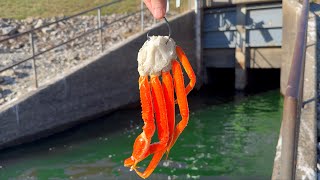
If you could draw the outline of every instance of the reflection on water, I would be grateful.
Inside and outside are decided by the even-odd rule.
[[[250,96],[243,96],[227,97],[202,95],[194,95],[190,97],[190,120],[189,124],[171,151],[168,160],[161,161],[154,174],[149,179],[220,179],[224,180],[235,179],[270,179],[280,123],[282,101],[277,90]],[[139,107],[117,111],[101,119],[85,124],[49,138],[29,144],[5,150],[0,153],[0,179],[37,179],[41,180],[82,179],[102,180],[107,179],[139,179],[136,174],[123,167],[123,160],[131,155],[134,138],[141,132],[141,120]],[[150,159],[139,164],[144,168]]]

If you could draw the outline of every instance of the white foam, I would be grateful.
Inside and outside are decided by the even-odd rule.
[[[169,71],[171,68],[171,61],[176,58],[176,45],[173,39],[171,37],[168,42],[168,36],[151,36],[149,40],[147,40],[139,51],[138,56],[138,69],[140,76],[151,75],[160,75],[161,71]]]

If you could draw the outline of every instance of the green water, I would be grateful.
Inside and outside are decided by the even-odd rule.
[[[277,90],[248,96],[231,96],[225,97],[202,95],[194,95],[189,98],[191,115],[189,124],[171,151],[168,161],[163,159],[149,179],[270,179],[280,123],[282,107],[282,100]],[[37,179],[41,180],[82,179],[102,180],[107,179],[139,179],[135,173],[122,166],[123,160],[131,155],[133,141],[141,131],[140,107],[136,107],[120,110],[105,117],[77,127],[60,134],[29,144],[10,149],[0,152],[0,180],[15,179]],[[140,163],[140,167],[146,167],[147,161]]]

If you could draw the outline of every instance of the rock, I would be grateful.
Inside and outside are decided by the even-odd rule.
[[[38,28],[44,25],[44,21],[41,19],[39,19],[34,27],[34,28]]]
[[[79,58],[76,60],[83,60],[87,59],[87,55],[86,57],[85,53],[80,53]]]
[[[79,53],[75,52],[72,52],[67,55],[67,59],[72,60],[80,58],[79,57]]]
[[[56,52],[60,52],[64,50],[64,46],[61,46],[56,48],[55,47],[54,52],[58,53]]]
[[[0,28],[8,27],[8,26],[7,22],[6,22],[2,20],[1,22],[0,20]]]
[[[14,82],[14,78],[7,76],[5,76],[4,79],[3,83],[0,84],[6,85],[15,83]]]
[[[24,27],[23,25],[21,26],[20,27],[18,30],[19,33],[21,33],[25,31],[26,31],[25,25]]]
[[[45,34],[49,33],[51,30],[51,28],[47,27],[45,27],[40,30]]]
[[[0,76],[0,84],[4,83],[5,81],[4,77]],[[1,86],[0,88],[0,94],[2,91]]]
[[[18,31],[17,32],[17,27],[12,26],[8,26],[8,27],[1,28],[1,35],[12,35],[17,33]]]
[[[43,42],[49,41],[48,40],[48,38],[47,37],[43,37],[41,38]]]
[[[15,50],[16,49],[19,49],[24,47],[24,44],[20,42],[18,43],[13,46]]]
[[[9,39],[9,41],[7,41],[11,44],[14,44],[16,42],[15,39]]]
[[[33,17],[28,17],[25,21],[26,23],[31,24],[33,23],[34,19]]]
[[[21,33],[29,30],[33,28],[32,27],[31,25],[20,25],[19,29],[18,30],[19,33]]]
[[[52,31],[50,34],[51,36],[55,36],[58,32],[59,31]]]
[[[54,22],[58,19],[55,17],[53,17],[49,19],[49,22]]]
[[[53,37],[55,39],[61,39],[62,35],[61,37],[61,34],[57,34],[55,38]]]
[[[53,24],[48,27],[51,29],[55,29],[57,26],[57,24]]]
[[[60,28],[65,28],[66,26],[67,25],[63,22],[59,22],[58,25]]]

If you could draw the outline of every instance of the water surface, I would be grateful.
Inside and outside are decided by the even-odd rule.
[[[190,120],[189,124],[171,151],[168,160],[162,160],[150,179],[220,179],[224,180],[235,179],[270,179],[272,171],[273,160],[279,131],[282,108],[282,100],[278,90],[246,96],[242,95],[222,96],[203,93],[191,95],[189,99],[190,107]],[[134,139],[141,131],[141,118],[139,105],[126,109],[120,110],[100,119],[84,124],[62,133],[29,144],[16,147],[0,152],[0,180],[27,179],[50,180],[73,179],[90,179],[94,180],[115,179],[140,179],[137,175],[123,166],[123,160],[131,155]],[[146,167],[148,159],[139,164],[141,168]]]

